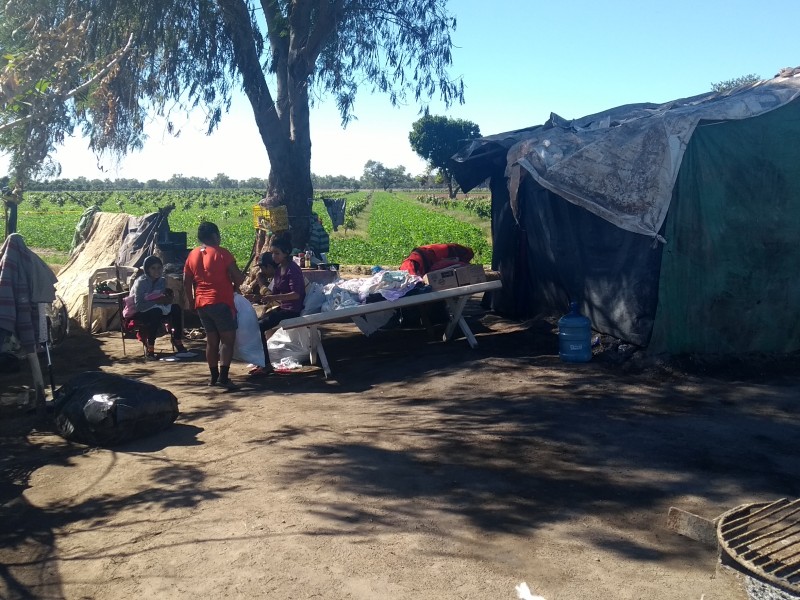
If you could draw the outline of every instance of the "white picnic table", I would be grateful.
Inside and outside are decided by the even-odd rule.
[[[369,314],[427,304],[444,300],[447,305],[449,317],[442,340],[450,342],[457,326],[461,330],[472,348],[477,347],[477,341],[462,315],[464,308],[469,297],[475,294],[499,289],[503,286],[500,280],[494,280],[464,286],[403,297],[393,301],[386,300],[362,305],[287,319],[280,322],[280,327],[287,330],[304,327],[309,329],[310,347],[310,361],[312,365],[316,364],[318,359],[326,377],[330,377],[331,371],[322,343],[322,338],[319,326],[325,324],[350,321]]]

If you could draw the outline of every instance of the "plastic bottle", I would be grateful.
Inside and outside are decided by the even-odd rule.
[[[559,355],[561,360],[565,362],[588,362],[592,359],[591,342],[591,321],[580,313],[577,302],[570,302],[570,312],[562,317],[558,322],[559,330],[558,336],[559,342]]]
[[[305,264],[307,268],[311,268],[312,266],[312,252],[309,247],[306,247],[304,255],[305,255]]]

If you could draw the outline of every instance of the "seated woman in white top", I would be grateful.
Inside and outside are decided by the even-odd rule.
[[[154,346],[159,327],[164,320],[165,316],[169,318],[171,336],[173,345],[178,353],[185,353],[187,349],[183,346],[182,339],[183,333],[182,312],[179,306],[173,303],[173,291],[166,288],[166,281],[162,275],[163,271],[163,263],[161,259],[155,256],[150,256],[145,259],[143,267],[145,273],[138,277],[131,287],[130,293],[135,309],[135,313],[132,317],[139,325],[141,340],[145,345],[147,358],[155,358]]]

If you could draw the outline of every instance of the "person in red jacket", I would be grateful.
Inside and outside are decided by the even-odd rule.
[[[234,289],[244,281],[244,276],[238,268],[232,254],[227,249],[220,247],[221,237],[217,224],[203,221],[198,228],[197,236],[201,246],[192,250],[187,258],[184,269],[184,285],[189,306],[196,309],[206,333],[206,356],[211,376],[208,385],[219,385],[229,390],[237,389],[228,376],[233,353],[237,324],[234,300]]]

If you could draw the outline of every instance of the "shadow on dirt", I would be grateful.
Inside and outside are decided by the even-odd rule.
[[[411,520],[424,518],[417,509],[419,500],[435,500],[441,510],[488,533],[535,536],[536,530],[561,521],[592,516],[642,531],[643,540],[594,540],[596,544],[642,560],[651,560],[664,552],[651,549],[652,540],[645,539],[653,523],[635,523],[635,512],[658,509],[668,498],[700,496],[725,509],[735,497],[771,498],[800,495],[800,451],[795,444],[800,426],[790,399],[757,393],[688,397],[655,386],[639,391],[634,401],[627,399],[631,392],[621,380],[616,391],[596,390],[589,380],[569,399],[555,389],[552,396],[527,397],[523,392],[496,397],[475,397],[473,393],[403,402],[395,398],[384,400],[383,415],[395,427],[374,432],[375,437],[424,438],[424,449],[396,452],[377,445],[334,444],[313,446],[294,460],[295,469],[286,484],[315,478],[334,482],[345,497],[393,498],[393,515],[401,514]],[[364,508],[368,501],[346,506],[317,506],[318,514],[337,522],[381,524],[383,517]],[[686,556],[692,547],[676,535],[673,540],[660,540],[671,555]],[[420,413],[420,423],[400,427],[412,410]]]
[[[345,403],[351,395],[367,394],[384,416],[379,425],[360,427],[360,435],[375,438],[375,443],[288,444],[308,434],[300,428],[270,430],[259,443],[284,443],[283,451],[294,453],[291,470],[281,475],[288,487],[314,478],[327,483],[345,500],[310,502],[308,510],[331,524],[309,535],[357,535],[397,527],[398,521],[423,529],[447,528],[447,523],[465,520],[487,535],[506,534],[528,536],[532,545],[539,530],[564,521],[597,517],[642,537],[596,538],[592,543],[636,560],[649,561],[701,553],[679,536],[665,536],[656,543],[649,536],[653,524],[639,521],[641,512],[665,510],[664,503],[675,497],[703,497],[724,510],[734,498],[800,497],[800,422],[796,408],[800,382],[789,376],[779,386],[741,380],[723,369],[716,379],[681,370],[680,365],[631,373],[610,363],[560,364],[551,324],[537,321],[496,331],[496,317],[470,321],[480,345],[472,350],[463,339],[447,344],[423,339],[424,330],[397,330],[367,338],[338,329],[324,339],[335,379],[326,382],[317,368],[245,382],[236,394],[213,391],[204,404],[181,416],[180,423],[152,437],[114,449],[120,452],[149,453],[164,463],[152,469],[150,489],[128,496],[102,497],[61,506],[33,506],[23,497],[31,476],[43,464],[68,466],[72,457],[92,450],[67,444],[54,446],[35,442],[36,423],[28,416],[3,425],[0,465],[0,536],[3,540],[0,580],[19,598],[35,597],[36,582],[15,580],[13,569],[28,566],[49,586],[54,585],[55,530],[89,518],[97,527],[111,527],[114,513],[133,507],[193,507],[239,489],[209,486],[201,467],[170,462],[155,454],[167,447],[199,445],[201,428],[191,423],[248,410],[247,396],[266,393],[339,394]],[[70,351],[66,343],[54,356],[54,363],[69,360],[72,369],[96,369],[110,362],[90,335],[82,337]],[[445,372],[463,375],[464,386],[434,393],[426,384]],[[193,376],[176,379],[174,392],[188,393],[205,383]],[[126,375],[146,378],[151,369],[132,357]],[[370,508],[370,498],[389,499],[392,515]],[[7,560],[20,547],[26,547],[25,564]],[[420,501],[437,505],[438,516],[420,510]],[[419,390],[417,397],[408,397],[407,388]]]

